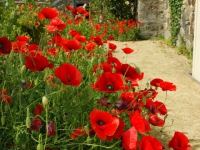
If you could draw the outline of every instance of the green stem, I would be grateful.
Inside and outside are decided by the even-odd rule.
[[[44,149],[45,149],[47,141],[48,136],[47,138],[48,130],[48,113],[47,106],[45,106],[46,116],[46,133],[45,142]]]

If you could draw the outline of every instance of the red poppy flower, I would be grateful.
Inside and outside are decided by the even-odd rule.
[[[74,139],[80,137],[78,136],[86,135],[87,135],[87,134],[83,127],[79,127],[76,129],[72,131],[74,132],[70,135],[70,139]]]
[[[39,118],[35,118],[31,121],[30,130],[33,130],[38,131],[40,128],[42,124],[41,120]]]
[[[68,5],[65,7],[69,10],[72,10],[73,8],[73,6],[72,5]]]
[[[77,8],[73,8],[71,11],[72,15],[75,16],[77,15]]]
[[[133,93],[129,92],[123,92],[120,97],[120,100],[117,101],[115,105],[117,109],[121,111],[124,110],[132,110],[133,109],[132,106],[134,103],[133,104],[134,98],[134,97]]]
[[[124,87],[122,78],[120,74],[113,73],[109,72],[106,72],[104,73],[100,76],[98,80],[98,81],[91,87],[103,92],[112,93],[123,89],[123,87]]]
[[[29,50],[27,50],[28,43],[24,41],[14,41],[16,42],[12,42],[12,50],[13,48],[14,52],[19,53],[25,53]]]
[[[99,36],[95,36],[97,37],[93,37],[95,38],[93,39],[96,44],[100,46],[101,45],[103,45],[103,41],[101,37]]]
[[[91,52],[89,51],[94,51],[94,50],[96,46],[97,45],[93,42],[88,42],[84,48],[88,51]]]
[[[18,41],[24,41],[28,43],[30,39],[28,36],[17,36],[16,39]]]
[[[151,129],[149,124],[148,122],[141,114],[137,109],[133,114],[131,114],[130,118],[130,122],[132,126],[134,126],[136,130],[140,132],[142,134],[144,134],[146,132],[150,132]]]
[[[114,49],[115,51],[117,47],[116,45],[112,43],[108,43],[109,50],[110,48],[113,53]]]
[[[28,51],[29,51],[31,55],[37,55],[35,54],[42,55],[43,55],[43,52],[40,48],[39,50],[39,45],[35,44],[30,44],[28,47]]]
[[[155,126],[163,127],[165,123],[164,120],[163,120],[156,115],[158,114],[151,114],[150,112],[149,117],[149,123]]]
[[[90,122],[93,129],[97,135],[101,140],[106,140],[108,136],[113,136],[117,129],[119,125],[119,118],[117,117],[113,117],[110,113],[103,111],[97,110],[99,109],[94,109],[90,114]]]
[[[5,95],[1,97],[1,100],[6,103],[10,105],[12,104],[12,100],[9,96]]]
[[[126,103],[131,103],[134,99],[134,94],[131,92],[123,92],[120,97],[120,99],[123,99],[121,100],[128,102]]]
[[[135,80],[139,80],[143,79],[144,73],[142,72],[143,73],[138,73],[136,69],[128,64],[122,64],[120,69],[119,72],[120,73],[126,77],[127,78],[129,78],[134,81]]]
[[[75,39],[79,41],[80,42],[84,42],[82,43],[86,42],[86,36],[81,35],[77,35],[73,38]]]
[[[139,21],[138,20],[138,25],[141,25],[143,23]]]
[[[116,131],[112,137],[116,139],[122,138],[120,137],[122,136],[124,129],[125,125],[124,121],[120,118],[118,118],[119,120],[119,125]],[[114,115],[114,117],[115,117],[115,116]]]
[[[56,17],[50,20],[50,25],[49,23],[46,27],[48,31],[52,33],[56,31],[61,31],[65,29],[66,25],[63,21]]]
[[[170,147],[168,148],[173,148],[173,150],[190,150],[191,148],[190,144],[189,146],[189,141],[188,139],[183,133],[176,131],[174,134],[173,138],[171,139],[168,146]]]
[[[107,59],[107,63],[108,63],[115,68],[115,72],[120,72],[121,65],[122,65],[118,58],[114,57],[110,57]]]
[[[112,68],[108,63],[104,62],[99,65],[95,65],[93,68],[93,72],[96,72],[99,67],[100,69],[104,71],[102,72],[112,72]]]
[[[80,32],[75,30],[72,28],[71,27],[69,34],[73,37],[78,36],[76,35],[80,35]]]
[[[36,51],[39,50],[39,45],[35,44],[30,44],[28,47],[28,49],[29,51],[36,50]]]
[[[86,14],[88,12],[82,7],[78,7],[76,8],[77,10],[76,11],[80,14]]]
[[[73,19],[69,19],[68,21],[67,19],[67,24],[69,25],[73,23],[74,20]]]
[[[54,46],[53,48],[49,48],[46,53],[48,55],[56,56],[58,53],[58,48],[57,50]]]
[[[62,46],[63,46],[65,50],[77,50],[81,49],[82,46],[80,42],[79,41],[74,39],[75,40],[68,40],[66,39],[62,41]]]
[[[36,22],[35,25],[35,27],[38,27],[40,24],[40,22]]]
[[[7,89],[6,88],[2,91],[0,91],[0,99],[4,102],[11,105],[12,103],[12,99],[8,96],[7,95]]]
[[[46,8],[48,7],[44,8],[38,13],[38,16],[39,20],[43,20],[44,18],[49,19],[53,19],[53,18],[58,16],[59,15],[59,11],[55,8]]]
[[[7,37],[1,37],[0,40],[0,55],[3,54],[9,54],[12,48],[12,47],[11,43]]]
[[[163,80],[159,78],[154,78],[156,79],[151,80],[150,84],[153,86],[158,87],[160,87],[160,85],[163,81]]]
[[[137,131],[134,126],[132,127],[126,131],[122,134],[122,147],[126,150],[137,150],[138,144],[138,140]]]
[[[146,98],[146,103],[145,108],[147,108],[148,109],[150,113],[154,114],[159,113],[162,115],[168,114],[167,113],[167,109],[164,103],[157,101],[154,102],[153,99],[149,98],[147,100]]]
[[[160,83],[160,87],[161,87],[163,91],[169,91],[167,90],[172,91],[176,91],[176,85],[174,85],[174,84],[170,82],[165,81]]]
[[[137,95],[137,100],[140,100],[144,97],[148,99],[149,98],[154,99],[158,94],[158,92],[154,89],[150,88],[150,89],[145,88],[145,89],[138,91],[140,92],[135,92],[136,97]]]
[[[163,150],[163,147],[161,142],[155,138],[151,136],[143,136],[140,142],[140,150]]]
[[[30,69],[32,72],[37,71],[42,71],[47,67],[49,67],[51,70],[54,66],[54,64],[49,62],[46,57],[39,55],[35,55],[37,56],[26,56],[25,59],[26,59],[25,64],[26,68]]]
[[[43,110],[43,106],[39,104],[35,107],[34,112],[34,116],[39,115]]]
[[[110,35],[107,40],[115,40],[115,37],[111,35]]]
[[[80,71],[79,72],[78,68],[69,63],[65,63],[55,69],[55,74],[63,83],[67,85],[78,86],[81,84],[82,79],[82,75]]]
[[[133,52],[134,50],[128,47],[121,49],[125,52],[123,53],[129,54]]]
[[[60,34],[56,34],[53,38],[52,36],[52,44],[56,44],[58,46],[62,46],[62,41],[63,39],[61,35]]]
[[[6,88],[2,91],[0,91],[0,97],[4,95],[8,95],[6,94],[8,93]]]
[[[55,135],[56,134],[56,130],[53,122],[52,121],[48,121],[48,123],[46,127],[47,132],[47,136],[50,137]]]

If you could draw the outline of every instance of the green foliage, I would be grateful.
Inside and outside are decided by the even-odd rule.
[[[105,20],[109,20],[118,19],[120,20],[125,19],[131,19],[135,18],[134,13],[132,13],[131,9],[132,9],[134,4],[137,0],[104,0],[91,0],[91,5],[92,12],[96,14],[97,13],[98,15],[102,14]]]
[[[172,40],[171,38],[166,40],[165,40],[163,36],[158,36],[152,39],[155,40],[160,40],[165,44],[169,46],[174,48],[177,52],[179,54],[181,54],[185,56],[190,59],[192,59],[193,55],[193,49],[191,48],[187,49],[189,48],[186,48],[186,43],[183,38],[182,36],[181,41],[181,45],[178,47],[177,47],[173,45],[172,44]]]
[[[179,54],[183,54],[185,56],[190,59],[192,59],[193,55],[193,49],[191,48],[187,49],[189,48],[186,48],[186,43],[183,38],[182,36],[181,40],[181,44],[178,48],[177,46],[177,50]]]
[[[28,3],[33,1],[32,0],[26,1],[25,0],[24,7],[19,6],[16,4],[14,4],[14,1],[10,0],[11,1],[6,1],[0,5],[0,35],[8,37],[11,41],[14,41],[16,36],[19,35],[29,35],[27,36],[31,37],[31,43],[34,43],[39,44],[41,37],[44,33],[44,22],[38,22],[37,18],[38,16],[39,15],[35,12],[39,10],[39,6],[38,8],[35,3],[32,3],[32,6],[28,7]],[[37,23],[39,23],[39,26],[37,26]]]
[[[178,38],[177,36],[179,32],[181,25],[180,27],[181,12],[181,8],[183,1],[184,0],[169,0],[170,5],[171,9],[171,27],[172,43],[174,45],[176,45],[176,42]]]

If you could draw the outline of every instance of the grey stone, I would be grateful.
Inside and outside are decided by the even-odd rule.
[[[190,12],[189,20],[192,24],[193,23],[195,18],[195,13],[193,11],[191,14]]]
[[[189,17],[191,12],[191,7],[189,6],[187,6],[184,13],[185,14],[185,18],[188,22],[189,21]]]
[[[189,34],[194,34],[194,25],[193,24],[189,26]]]
[[[166,30],[164,34],[164,39],[166,40],[171,38],[171,32],[172,31]]]
[[[178,35],[178,38],[176,42],[176,46],[179,47],[182,45],[182,39],[180,35]]]

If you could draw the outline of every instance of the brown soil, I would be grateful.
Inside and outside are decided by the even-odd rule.
[[[177,91],[171,91],[167,92],[167,99],[165,104],[168,110],[168,115],[165,126],[171,126],[164,128],[163,132],[159,132],[157,135],[158,138],[163,140],[166,146],[169,141],[172,137],[175,131],[179,131],[184,133],[188,137],[190,141],[190,145],[192,146],[192,150],[200,150],[200,84],[193,79],[190,75],[192,68],[192,60],[187,59],[185,56],[178,54],[176,50],[170,47],[165,45],[159,41],[148,40],[146,41],[138,41],[124,42],[110,41],[118,46],[114,56],[120,59],[124,63],[133,63],[139,67],[144,74],[144,79],[140,83],[140,87],[145,87],[147,81],[156,78],[160,78],[166,81],[173,82],[177,87]],[[133,53],[126,56],[121,49],[127,46],[134,49]],[[156,100],[164,102],[166,93],[160,90]],[[159,126],[156,130],[160,130]],[[170,148],[165,147],[166,149]]]

